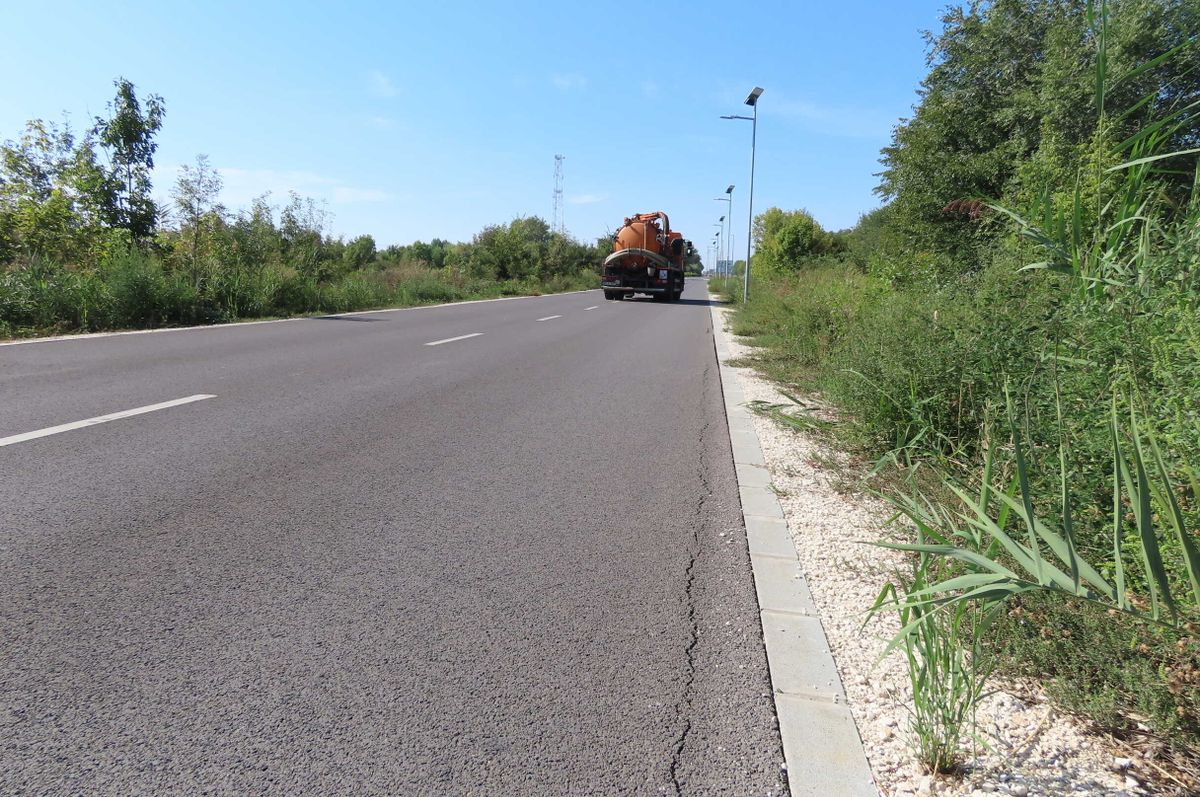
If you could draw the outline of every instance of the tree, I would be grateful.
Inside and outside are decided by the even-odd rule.
[[[433,254],[431,245],[418,240],[413,242],[407,249],[408,256],[415,261],[424,263],[428,265],[432,265]]]
[[[182,166],[173,192],[174,200],[182,219],[181,232],[189,241],[189,258],[194,284],[198,284],[198,261],[203,238],[211,232],[212,223],[220,220],[224,210],[217,202],[222,186],[222,181],[218,172],[211,167],[207,155],[198,155],[195,167],[186,165]]]
[[[274,210],[270,202],[270,193],[265,193],[252,199],[250,208],[241,210],[232,221],[229,227],[232,243],[231,255],[244,265],[261,267],[271,264],[278,265],[281,258],[281,235],[274,222]]]
[[[1107,58],[1109,84],[1105,130],[1101,133],[1095,101],[1095,35],[1087,20],[1088,3],[1081,0],[980,0],[946,10],[941,32],[928,35],[930,71],[921,84],[920,101],[912,117],[897,125],[891,145],[883,150],[883,170],[877,192],[890,202],[886,242],[891,263],[909,261],[915,271],[932,264],[931,277],[942,280],[980,269],[1001,226],[986,224],[986,214],[960,212],[967,203],[989,199],[1025,209],[1040,197],[1046,185],[1066,185],[1070,204],[1080,170],[1099,149],[1097,135],[1118,143],[1170,108],[1180,108],[1200,98],[1200,47],[1193,38],[1200,27],[1200,6],[1193,0],[1125,0],[1108,2],[1110,24]],[[1173,133],[1166,150],[1194,147],[1200,126],[1193,121]],[[1180,55],[1142,71],[1137,68],[1180,45]],[[1186,189],[1191,174],[1164,179]],[[1085,193],[1099,194],[1095,182],[1081,186]]]
[[[311,198],[304,198],[292,190],[288,205],[282,209],[280,219],[280,231],[284,245],[285,256],[289,264],[302,273],[320,279],[328,277],[327,269],[322,268],[321,257],[322,249],[325,242],[324,231],[328,221],[328,212]]]
[[[438,238],[434,238],[430,243],[430,265],[434,268],[443,268],[446,264],[446,256],[451,246],[451,242]]]
[[[885,205],[860,216],[856,226],[852,229],[843,233],[845,247],[848,251],[850,261],[860,270],[866,272],[872,255],[883,247],[883,237],[889,218],[890,206]]]
[[[691,241],[686,242],[685,261],[684,269],[686,274],[690,275],[699,276],[703,274],[704,270],[704,264],[700,254],[696,249]]]
[[[376,242],[370,234],[356,237],[347,244],[343,254],[343,261],[349,270],[354,270],[362,269],[375,259],[376,251]]]
[[[785,212],[773,206],[755,218],[753,232],[757,252],[755,266],[770,272],[781,273],[799,270],[811,258],[833,251],[835,247],[834,237],[824,230],[808,212],[803,210]]]
[[[161,127],[165,109],[162,97],[152,94],[147,97],[144,111],[136,95],[135,86],[125,78],[118,78],[114,83],[117,89],[115,98],[109,105],[109,118],[96,117],[92,132],[108,156],[111,176],[119,183],[116,205],[116,226],[126,229],[133,241],[142,240],[154,232],[158,218],[158,209],[151,196],[151,176],[157,144],[154,138]]]
[[[82,259],[98,245],[105,224],[111,221],[114,206],[114,186],[97,162],[90,136],[78,142],[68,127],[31,119],[20,139],[0,144],[0,262],[9,261],[19,253],[38,254],[63,260]]]

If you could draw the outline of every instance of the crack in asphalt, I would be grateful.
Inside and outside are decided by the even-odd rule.
[[[675,708],[682,725],[674,746],[670,768],[670,780],[676,796],[681,797],[683,792],[678,779],[678,769],[691,727],[692,700],[696,671],[695,652],[699,634],[693,588],[695,581],[695,567],[700,554],[701,537],[700,530],[705,525],[704,508],[707,501],[714,493],[709,479],[705,445],[711,422],[706,411],[710,388],[711,365],[706,365],[702,378],[702,388],[700,396],[701,416],[705,419],[697,439],[698,459],[697,473],[702,489],[695,506],[689,561],[685,573],[685,594],[688,611],[687,616],[689,639],[685,652],[687,663],[687,675],[680,701]]]

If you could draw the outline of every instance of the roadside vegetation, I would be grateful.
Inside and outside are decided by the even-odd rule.
[[[900,612],[902,628],[894,647],[907,655],[917,700],[912,725],[916,751],[930,771],[951,771],[961,762],[960,738],[970,738],[970,706],[991,671],[1037,680],[1059,705],[1194,775],[1200,761],[1200,189],[1200,5],[1184,0],[996,0],[946,12],[941,30],[930,37],[930,68],[913,115],[900,123],[882,157],[881,207],[846,232],[824,232],[807,213],[771,209],[757,219],[749,303],[735,315],[735,332],[753,337],[765,372],[795,389],[816,392],[842,411],[832,433],[877,465],[874,482],[915,530],[910,571],[897,575],[874,609]],[[712,284],[739,300],[739,282]]]
[[[33,119],[16,139],[0,144],[0,337],[122,328],[214,323],[244,318],[332,312],[595,287],[602,247],[554,233],[544,220],[533,216],[486,227],[468,242],[429,241],[379,249],[370,234],[346,240],[329,234],[329,215],[320,204],[293,193],[279,205],[266,194],[246,208],[231,210],[220,204],[221,176],[203,156],[180,170],[168,205],[155,202],[151,181],[156,143],[167,110],[163,98],[153,95],[139,98],[132,83],[120,78],[107,113],[82,134],[58,124]]]

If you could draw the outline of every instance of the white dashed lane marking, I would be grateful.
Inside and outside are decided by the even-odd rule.
[[[0,438],[0,447],[6,446],[56,434],[122,419],[216,397],[210,394],[198,394],[182,398],[113,413],[42,429],[35,431]]]
[[[467,334],[440,340],[425,343],[424,346],[435,346],[467,339],[482,335],[484,333],[471,333]]]

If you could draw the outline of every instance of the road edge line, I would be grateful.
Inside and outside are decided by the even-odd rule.
[[[728,365],[730,333],[724,328],[725,314],[715,299],[710,305],[714,345],[748,547],[779,730],[791,794],[835,794],[850,797],[880,797],[858,729],[846,700],[844,689],[818,611],[810,593],[783,512],[770,483],[770,477],[736,371]]]
[[[176,327],[164,327],[145,329],[131,329],[27,338],[0,339],[0,347],[45,343],[100,339],[112,337],[161,333],[221,329],[293,322],[321,318],[375,314],[415,310],[424,310],[482,303],[561,296],[590,292],[597,289],[579,290],[532,295],[510,296],[432,304],[414,305],[332,313],[317,313],[270,319],[252,319],[215,324],[206,324]]]

